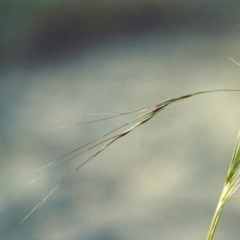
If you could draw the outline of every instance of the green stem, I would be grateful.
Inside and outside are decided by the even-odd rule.
[[[226,200],[226,196],[228,187],[227,185],[224,185],[224,187],[220,197],[216,208],[210,225],[209,230],[207,235],[206,240],[212,240],[216,229],[217,224],[221,214],[225,200]]]

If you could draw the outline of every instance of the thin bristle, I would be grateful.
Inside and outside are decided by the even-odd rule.
[[[240,90],[222,89],[217,90],[203,91],[190,94],[183,95],[179,97],[169,99],[150,106],[145,108],[130,112],[120,113],[116,115],[101,119],[95,121],[82,123],[83,124],[91,123],[106,120],[117,117],[134,113],[141,113],[147,110],[147,112],[127,122],[99,137],[73,150],[59,158],[58,160],[68,157],[65,161],[54,167],[34,180],[28,183],[29,184],[34,182],[53,171],[57,169],[68,162],[76,158],[82,154],[92,150],[102,145],[104,145],[99,149],[76,168],[71,172],[55,187],[45,196],[43,200],[34,207],[30,212],[21,222],[21,223],[25,221],[37,208],[39,206],[41,207],[51,194],[63,183],[73,174],[77,171],[87,163],[116,141],[121,138],[128,134],[141,125],[147,122],[160,112],[171,104],[197,95],[216,92],[231,91],[240,91]],[[238,161],[233,160],[231,166],[233,170],[239,163],[239,159],[240,153],[239,149],[240,143],[238,138],[238,143],[236,148],[235,153],[233,158],[238,158]],[[237,181],[232,186],[233,191],[229,192],[229,196],[233,194],[235,189],[239,188],[239,173],[233,178]],[[120,129],[125,127],[129,127],[127,129],[118,134],[116,134],[107,138],[106,137]],[[56,162],[54,161],[40,169],[47,167]],[[64,127],[75,126],[77,125],[70,125]],[[78,151],[83,150],[80,152]]]

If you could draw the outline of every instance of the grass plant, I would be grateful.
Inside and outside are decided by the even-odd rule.
[[[206,240],[212,240],[218,222],[224,205],[226,201],[228,201],[230,198],[239,187],[240,185],[240,171],[239,167],[240,159],[240,131],[239,131],[235,148],[234,149],[233,154],[227,174],[224,184],[223,189],[221,194],[217,205],[210,225]]]
[[[226,92],[240,91],[240,90],[222,89],[217,90],[203,91],[184,95],[166,100],[144,108],[135,111],[120,113],[113,114],[107,117],[94,121],[82,123],[83,124],[87,124],[106,120],[126,115],[130,115],[134,113],[140,114],[136,117],[122,125],[108,132],[102,136],[86,144],[75,149],[58,159],[64,161],[59,164],[57,160],[50,163],[41,169],[49,167],[56,164],[53,168],[47,171],[34,180],[28,183],[28,185],[57,169],[68,162],[91,150],[95,150],[95,152],[82,163],[71,172],[50,191],[30,212],[21,222],[22,223],[39,207],[41,207],[51,194],[63,183],[73,174],[77,171],[87,163],[98,155],[116,141],[125,136],[154,117],[164,109],[170,105],[179,101],[193,97],[199,95],[210,93],[228,91]],[[240,132],[238,135],[237,141],[230,164],[225,181],[224,186],[214,213],[209,229],[206,240],[212,240],[225,202],[228,201],[240,185],[240,171],[239,167],[240,159]],[[65,126],[64,128],[70,126]]]

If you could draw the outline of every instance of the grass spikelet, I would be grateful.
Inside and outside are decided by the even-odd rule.
[[[223,207],[227,200],[231,199],[230,198],[239,187],[240,185],[240,171],[239,167],[240,159],[240,130],[239,132],[236,144],[233,153],[226,179],[224,183],[224,186],[217,205],[210,226],[207,236],[206,240],[212,240],[219,220],[219,218],[223,209]]]
[[[109,116],[95,121],[85,122],[81,124],[87,124],[110,119],[123,116],[128,115],[135,113],[140,115],[114,129],[84,145],[77,148],[73,150],[56,160],[39,169],[42,170],[53,165],[59,160],[63,160],[63,162],[58,164],[34,180],[28,183],[29,184],[33,183],[47,174],[48,174],[74,159],[78,157],[84,153],[95,149],[95,151],[90,157],[86,159],[77,167],[71,172],[50,191],[23,219],[21,222],[22,223],[38,208],[40,208],[52,193],[72,175],[87,163],[98,155],[116,141],[133,131],[133,130],[147,122],[168,106],[174,103],[197,95],[216,92],[221,92],[240,91],[240,90],[222,89],[217,90],[203,91],[190,94],[183,95],[179,97],[169,99],[141,109],[135,111],[120,113],[113,114]],[[239,139],[238,144],[235,150],[232,162],[231,163],[223,192],[218,205],[218,211],[215,212],[216,215],[212,224],[210,235],[208,236],[213,235],[220,213],[219,209],[221,209],[223,204],[229,196],[233,194],[236,189],[238,188],[240,179],[240,171],[236,171],[239,163]],[[128,128],[119,133],[116,133],[119,129]],[[76,124],[62,127],[62,128],[79,125],[80,124]],[[209,237],[208,240],[212,238]]]

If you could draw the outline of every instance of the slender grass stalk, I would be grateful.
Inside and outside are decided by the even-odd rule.
[[[235,148],[234,149],[233,154],[228,171],[227,175],[222,192],[221,194],[217,205],[210,225],[206,240],[212,240],[219,220],[223,207],[225,203],[233,193],[237,190],[240,185],[240,171],[239,167],[240,159],[240,130],[239,132]]]
[[[112,116],[103,118],[96,121],[86,122],[82,124],[86,124],[105,120],[135,113],[139,113],[139,116],[112,130],[100,137],[95,139],[88,143],[75,149],[61,157],[57,160],[66,159],[61,163],[60,163],[40,176],[34,180],[28,183],[28,185],[57,169],[68,162],[78,157],[84,153],[94,149],[98,147],[98,148],[94,153],[71,172],[50,191],[23,219],[20,224],[24,222],[37,208],[40,208],[52,193],[73,174],[77,171],[87,163],[98,155],[116,141],[133,131],[133,130],[147,122],[168,106],[174,103],[197,95],[216,92],[234,92],[232,91],[239,92],[240,90],[222,89],[217,90],[203,91],[190,94],[183,95],[179,97],[169,99],[155,104],[148,107],[144,108],[134,111],[122,113],[118,113]],[[223,205],[226,201],[236,190],[239,186],[240,178],[240,170],[237,170],[239,164],[240,150],[240,140],[238,137],[238,140],[229,169],[225,184],[211,224],[207,238],[207,240],[211,240],[217,225],[217,223],[221,213]],[[54,161],[43,167],[38,170],[40,170],[50,166],[58,161]],[[116,132],[124,127],[128,128],[119,133],[114,133]],[[61,127],[63,128],[73,126],[73,125]]]

